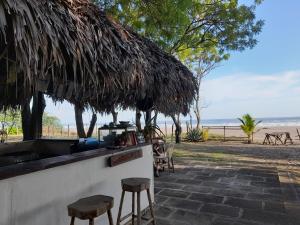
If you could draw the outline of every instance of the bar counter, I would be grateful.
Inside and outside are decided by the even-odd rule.
[[[112,212],[115,223],[121,194],[121,179],[131,177],[145,177],[151,179],[151,192],[152,198],[154,198],[153,183],[153,165],[152,146],[148,144],[144,144],[124,149],[114,150],[109,150],[104,148],[69,154],[6,166],[0,167],[0,225],[32,225],[49,224],[64,225],[70,223],[70,219],[67,214],[67,205],[81,198],[98,194],[108,195],[114,197],[115,204]],[[125,199],[123,211],[124,216],[131,211],[131,196],[127,195]],[[106,215],[96,220],[96,224],[108,224]],[[142,194],[142,210],[148,206],[145,192]],[[110,165],[109,160],[116,156],[115,165]],[[86,221],[77,221],[76,224],[86,224]]]

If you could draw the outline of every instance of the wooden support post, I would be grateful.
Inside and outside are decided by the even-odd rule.
[[[165,135],[167,138],[167,124],[165,120]]]
[[[171,141],[172,143],[173,139],[173,133],[174,129],[174,125],[173,123],[172,128]]]
[[[68,138],[70,135],[70,128],[68,123]]]
[[[224,143],[226,140],[226,126],[224,126]]]

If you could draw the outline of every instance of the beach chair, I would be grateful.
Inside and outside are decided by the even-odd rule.
[[[297,136],[300,141],[300,134],[298,129],[296,128],[297,133],[296,138]]]
[[[165,145],[165,150],[162,154],[158,155],[155,155],[154,158],[155,166],[158,173],[159,168],[160,170],[161,168],[164,172],[165,167],[167,166],[170,173],[171,169],[173,173],[175,172],[173,156],[174,148],[174,143],[170,143]]]

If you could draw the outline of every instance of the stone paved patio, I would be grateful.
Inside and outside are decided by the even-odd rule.
[[[294,148],[274,148],[258,146],[245,147],[241,146],[222,146],[181,144],[176,151],[176,174],[165,172],[159,177],[155,179],[155,191],[156,213],[158,225],[296,225],[300,224],[300,209],[299,205],[300,187],[300,174],[299,170],[300,160],[300,149]]]

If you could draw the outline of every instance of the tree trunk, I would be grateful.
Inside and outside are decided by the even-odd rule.
[[[97,115],[94,113],[92,117],[88,131],[86,136],[89,137],[91,137],[93,133],[95,125],[97,121]]]
[[[175,125],[175,137],[176,143],[181,143],[181,136],[182,130],[180,122],[180,117],[179,119],[180,114],[178,114],[176,119],[175,115],[172,115],[171,118],[172,118]]]
[[[86,136],[84,128],[83,120],[82,116],[83,112],[83,108],[76,104],[75,105],[75,116],[77,132],[79,138],[86,138]]]
[[[150,125],[151,121],[151,114],[152,110],[147,110],[146,112],[145,123],[146,127],[148,125]]]
[[[30,129],[31,115],[30,102],[30,98],[26,103],[22,105],[21,111],[22,123],[23,137],[23,141],[32,140],[33,138],[30,133]]]
[[[115,111],[115,109],[112,109],[111,113],[112,113],[113,118],[113,122],[116,126],[118,122],[118,112]]]
[[[46,105],[43,93],[41,92],[37,92],[33,97],[33,101],[31,113],[30,133],[33,139],[38,139],[42,137],[42,127],[44,108],[45,110]]]
[[[138,131],[141,132],[142,131],[141,122],[141,114],[140,110],[136,109],[136,116],[135,123]]]
[[[199,103],[200,97],[200,88],[202,79],[201,75],[198,79],[198,87],[199,89],[196,94],[195,99],[195,104],[194,111],[196,119],[196,129],[199,129],[200,127],[201,111]]]
[[[153,121],[153,125],[156,126],[157,126],[157,120],[158,112],[159,111],[155,110],[155,113]]]

